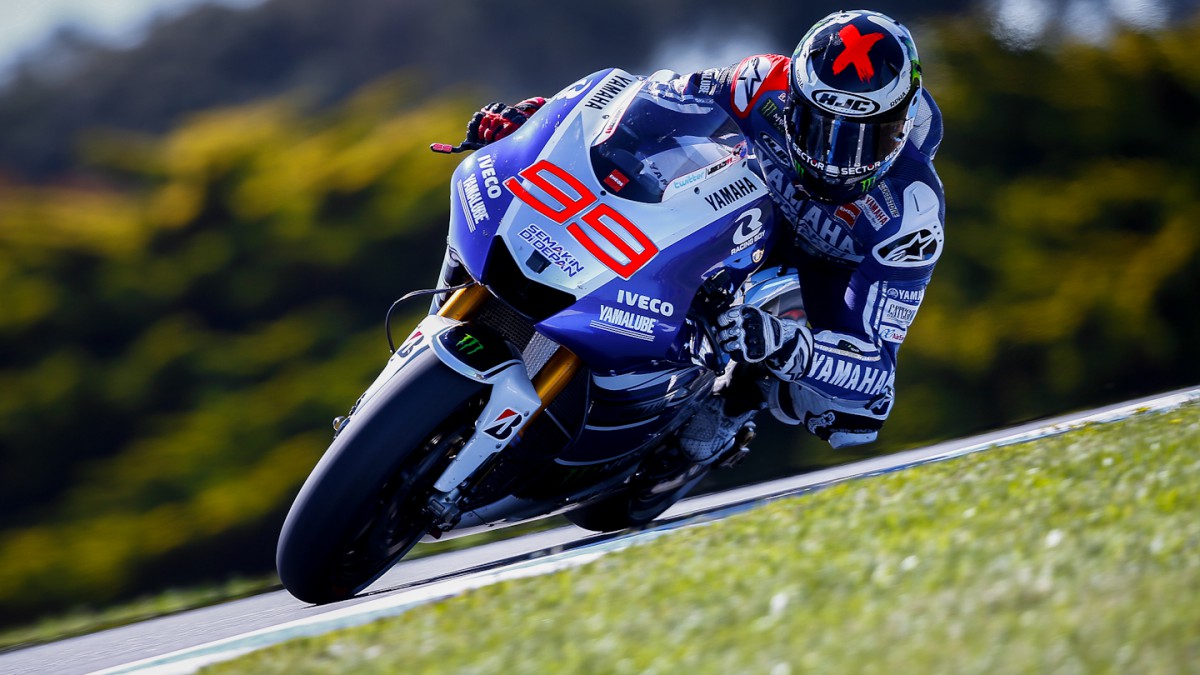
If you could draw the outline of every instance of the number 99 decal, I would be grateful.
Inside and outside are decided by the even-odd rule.
[[[659,251],[654,242],[631,221],[607,204],[597,204],[598,198],[582,182],[560,167],[546,160],[540,160],[517,174],[544,192],[555,204],[547,204],[526,190],[515,176],[508,179],[503,183],[518,199],[560,225],[566,224],[566,230],[597,259],[623,278],[628,279],[652,259]],[[625,261],[620,260],[603,247],[584,226],[604,239]],[[550,180],[553,176],[575,194],[573,196]],[[633,245],[619,234],[621,229],[634,241]],[[566,223],[578,217],[578,222]]]

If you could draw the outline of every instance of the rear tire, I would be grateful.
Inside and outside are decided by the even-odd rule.
[[[697,465],[689,465],[653,476],[636,475],[629,484],[616,493],[586,504],[564,514],[569,521],[582,528],[599,532],[612,532],[648,524],[660,516],[695,487],[709,473],[709,468]]]
[[[474,422],[472,405],[488,387],[452,371],[428,349],[412,358],[377,394],[355,411],[303,485],[284,523],[277,548],[277,568],[284,587],[299,600],[320,604],[348,598],[372,583],[420,540],[432,523],[422,510],[434,481],[448,463],[448,458],[467,438]]]

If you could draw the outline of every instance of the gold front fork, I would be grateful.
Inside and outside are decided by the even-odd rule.
[[[438,315],[452,320],[461,321],[476,312],[486,300],[489,294],[484,286],[477,284],[456,291],[437,312]]]
[[[533,385],[542,403],[538,409],[534,411],[530,418],[521,431],[522,436],[532,423],[568,385],[582,364],[582,360],[576,355],[564,346],[560,346],[554,354],[533,379]]]
[[[583,363],[581,359],[567,348],[561,345],[549,360],[532,380],[533,384],[542,404],[532,415],[522,431],[529,428],[529,424],[564,390]],[[437,315],[453,320],[462,321],[476,313],[490,295],[484,286],[476,284],[455,292],[439,310]]]
[[[546,404],[562,392],[578,370],[582,363],[581,359],[567,348],[561,346],[533,379],[533,383],[540,399]]]

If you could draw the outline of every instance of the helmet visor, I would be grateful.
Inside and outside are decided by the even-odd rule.
[[[855,119],[837,115],[816,108],[801,99],[791,109],[790,126],[793,161],[807,173],[815,174],[824,183],[834,186],[847,186],[869,178],[897,154],[906,140],[906,121],[903,116],[898,120],[881,120],[877,118]]]

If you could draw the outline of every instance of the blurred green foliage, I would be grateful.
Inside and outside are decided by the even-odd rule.
[[[281,514],[329,439],[328,419],[352,403],[387,356],[379,319],[390,300],[408,289],[431,286],[443,253],[450,159],[427,152],[429,141],[456,141],[476,98],[413,101],[415,90],[402,81],[383,81],[329,112],[315,114],[286,97],[200,114],[162,137],[96,132],[83,146],[89,166],[102,168],[104,181],[34,188],[0,184],[0,621],[9,622],[81,602],[98,603],[175,583],[269,570]],[[1067,45],[1048,51],[1008,51],[972,23],[941,23],[920,34],[928,81],[946,116],[946,141],[937,162],[948,196],[947,250],[901,360],[898,406],[874,452],[1196,381],[1200,366],[1191,347],[1200,336],[1194,305],[1198,276],[1200,156],[1200,65],[1194,57],[1196,25],[1157,35],[1121,34],[1107,48]],[[826,448],[804,439],[791,451],[763,447],[755,456],[776,467],[829,462]]]
[[[429,140],[460,137],[466,101],[443,101],[405,110],[410,93],[403,83],[387,82],[367,91],[332,113],[312,118],[284,99],[199,115],[163,139],[97,136],[87,145],[92,161],[113,168],[127,189],[6,188],[0,196],[0,281],[6,299],[0,307],[0,462],[0,603],[6,618],[78,601],[102,602],[130,592],[190,578],[221,577],[238,568],[270,569],[279,515],[329,440],[328,418],[352,403],[388,355],[381,325],[383,310],[400,291],[436,277],[445,235],[446,183],[454,162],[428,152]]]
[[[1200,376],[1200,361],[1194,354],[1200,323],[1194,308],[1200,283],[1200,198],[1200,127],[1200,64],[1196,59],[1197,23],[1159,34],[1117,34],[1108,48],[1066,44],[1053,51],[1007,51],[967,23],[947,23],[923,51],[930,84],[946,119],[946,141],[936,163],[947,193],[947,248],[912,336],[902,352],[896,422],[889,431],[922,438],[1043,415],[1075,406],[1196,383]]]
[[[0,82],[0,172],[11,170],[40,177],[60,175],[73,167],[74,136],[95,125],[162,132],[193,111],[301,91],[311,101],[329,105],[402,65],[420,73],[425,93],[453,91],[467,78],[487,85],[500,100],[518,100],[528,91],[573,81],[582,74],[615,65],[633,71],[684,67],[656,61],[665,42],[696,39],[695,30],[724,36],[732,18],[770,43],[755,50],[790,50],[803,32],[798,28],[842,6],[835,0],[810,0],[800,3],[771,0],[742,0],[733,18],[726,0],[608,0],[603,3],[553,3],[542,0],[507,0],[501,12],[479,2],[429,2],[422,0],[272,0],[241,9],[202,3],[174,18],[163,18],[143,43],[126,50],[92,44],[78,32],[67,30],[23,62],[10,83]],[[918,6],[906,0],[876,0],[872,8],[913,21],[932,14],[963,12],[972,0],[925,0]],[[1159,0],[1170,5],[1191,0]],[[535,52],[552,58],[529,58]]]

